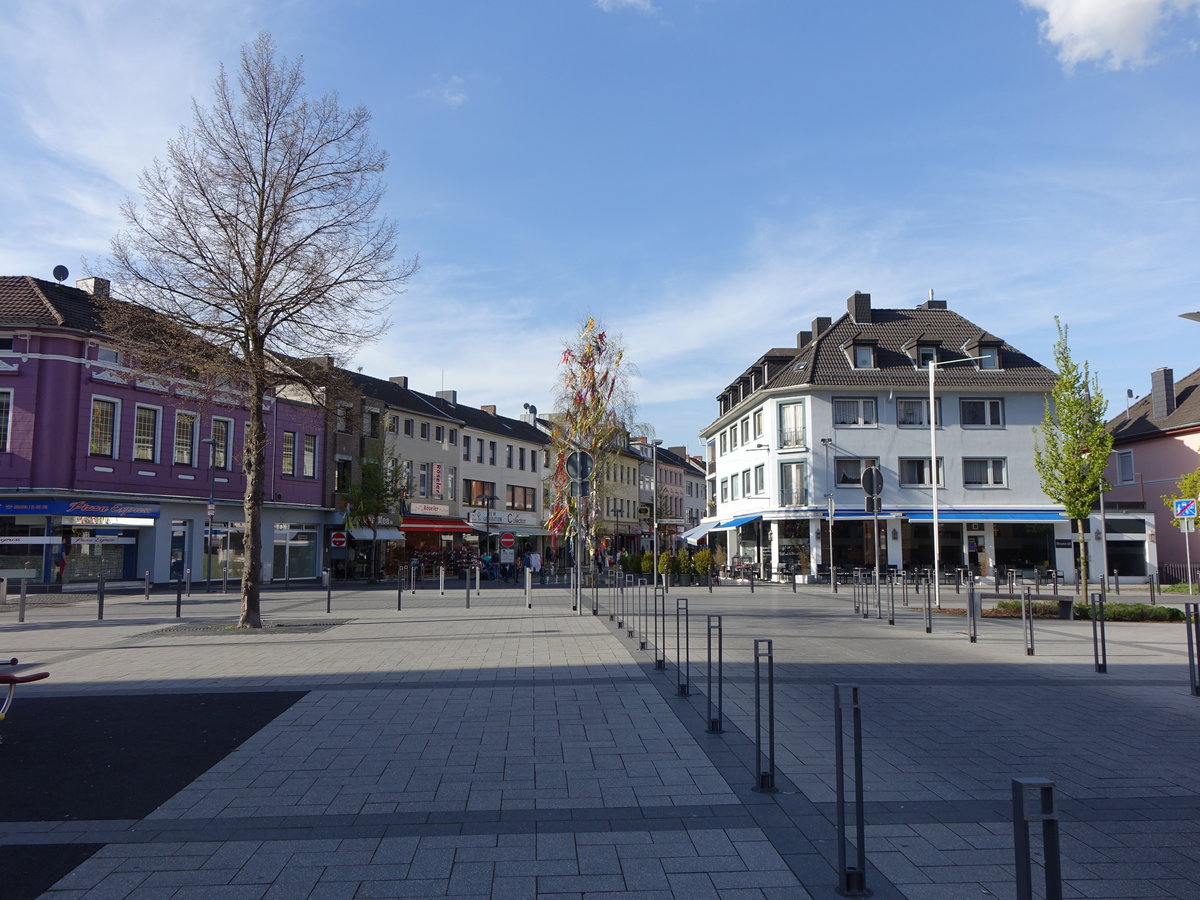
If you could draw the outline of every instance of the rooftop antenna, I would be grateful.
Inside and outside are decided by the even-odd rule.
[[[934,299],[934,289],[930,288],[929,291],[929,298],[930,304],[931,306]]]
[[[60,284],[66,280],[69,275],[69,271],[66,266],[60,264],[55,266],[52,272],[53,276]]]
[[[1130,402],[1137,399],[1137,398],[1132,389],[1126,389],[1126,412],[1125,417],[1127,422],[1130,417]]]

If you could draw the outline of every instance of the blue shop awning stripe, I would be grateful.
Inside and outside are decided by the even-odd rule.
[[[950,509],[946,510],[939,509],[938,516],[939,522],[967,522],[1000,521],[1027,523],[1059,523],[1067,520],[1059,512],[1007,510],[981,510],[967,511]],[[906,512],[906,516],[911,521],[932,521],[933,515],[931,510]]]
[[[724,530],[739,527],[762,518],[760,514],[754,514],[735,518],[714,527],[714,530]]]

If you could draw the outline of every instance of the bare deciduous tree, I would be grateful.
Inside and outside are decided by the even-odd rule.
[[[395,264],[395,226],[379,213],[387,155],[370,143],[368,111],[362,107],[342,109],[335,94],[313,99],[305,95],[302,62],[278,58],[272,38],[264,33],[244,48],[235,84],[221,67],[210,106],[193,101],[193,120],[140,177],[141,205],[128,200],[121,209],[127,226],[111,243],[119,302],[109,304],[107,331],[142,349],[136,356],[150,362],[168,360],[197,379],[216,381],[243,401],[250,417],[243,450],[246,567],[242,578],[240,627],[260,627],[261,531],[265,465],[264,398],[282,387],[298,385],[321,397],[330,366],[297,362],[315,356],[344,358],[386,329],[385,302],[416,270],[416,260]]]

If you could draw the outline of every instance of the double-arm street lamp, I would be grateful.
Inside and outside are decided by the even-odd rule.
[[[652,565],[653,582],[657,587],[658,581],[658,536],[657,513],[657,449],[662,443],[662,439],[642,439],[631,442],[637,445],[651,448],[652,474],[651,504],[652,518],[652,552],[653,556]]]

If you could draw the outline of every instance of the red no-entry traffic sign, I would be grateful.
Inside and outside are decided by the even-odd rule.
[[[514,547],[516,542],[514,533],[509,532],[504,532],[500,534],[499,543],[502,548],[510,548]]]
[[[330,533],[330,543],[332,547],[337,548],[346,546],[347,540],[347,536],[345,532],[338,531]]]

